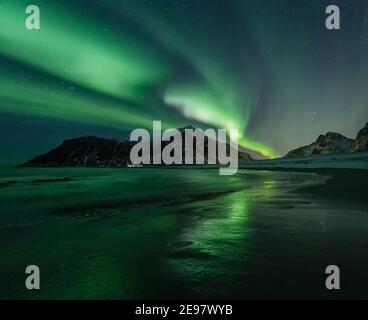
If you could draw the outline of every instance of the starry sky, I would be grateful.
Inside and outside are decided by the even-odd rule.
[[[152,128],[152,120],[161,120],[164,128],[176,128],[188,125],[204,128],[238,128],[240,136],[240,145],[258,155],[271,158],[283,155],[293,148],[310,143],[323,133],[334,130],[352,138],[368,120],[368,1],[364,0],[216,0],[81,0],[77,1],[59,0],[0,0],[0,162],[25,160],[58,145],[65,139],[86,135],[126,138],[134,128]],[[325,25],[325,8],[331,4],[339,5],[341,12],[341,30],[326,30]],[[31,4],[39,5],[41,12],[41,29],[29,31],[25,27],[25,8]]]

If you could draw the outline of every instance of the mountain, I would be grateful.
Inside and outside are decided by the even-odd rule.
[[[304,157],[314,155],[341,154],[354,153],[362,151],[368,151],[368,123],[366,123],[365,127],[360,130],[355,140],[346,137],[338,133],[329,132],[325,135],[320,135],[316,141],[309,145],[298,148],[291,151],[284,158],[291,158]]]
[[[131,148],[138,142],[122,141],[92,136],[88,136],[67,140],[65,140],[61,145],[46,153],[35,157],[22,165],[28,167],[126,167],[131,165],[130,156]],[[249,154],[239,150],[238,155],[239,162],[243,162],[253,160]],[[185,148],[184,141],[182,144],[183,160],[184,162]],[[208,143],[208,139],[204,139],[205,152],[207,149]],[[178,130],[182,133],[186,129],[192,129],[192,127],[187,127]],[[162,148],[168,144],[171,142],[162,142]],[[207,163],[207,152],[204,153],[205,163]],[[151,140],[151,149],[150,154],[152,159],[152,142]],[[229,152],[230,145],[227,143],[227,151]],[[194,147],[197,145],[194,142]]]
[[[203,148],[204,148],[204,155],[203,159],[206,164],[208,159],[208,154],[207,152],[209,143],[211,139],[207,138],[203,131],[198,131],[197,136],[197,137],[201,139],[199,140],[204,142],[197,146]],[[238,146],[238,161],[241,162],[245,162],[254,160],[252,156],[248,153],[243,150]],[[184,136],[185,132],[186,129],[193,130],[195,130],[195,128],[191,126],[186,126],[188,127],[180,128],[178,130],[182,137],[182,158],[185,159],[185,152],[186,154],[187,150],[185,147],[185,140]],[[226,150],[228,155],[229,155],[231,146],[228,142],[226,145]],[[196,139],[193,144],[193,149],[196,150],[197,144]],[[194,162],[196,162],[196,155],[194,151],[193,154],[194,152],[193,159],[194,157]],[[165,143],[163,143],[163,146],[165,146]]]
[[[134,143],[134,142],[121,141],[121,142],[115,139],[108,139],[91,136],[87,136],[74,139],[66,140],[58,147],[44,154],[38,156],[22,165],[24,166],[33,167],[88,167],[124,167],[128,165],[130,161],[130,150]]]
[[[368,123],[366,123],[365,127],[360,130],[356,138],[352,144],[349,151],[351,153],[363,151],[367,151],[368,149]]]
[[[320,135],[316,141],[309,145],[298,148],[291,151],[286,155],[287,158],[304,157],[313,155],[317,155],[338,154],[348,153],[350,149],[353,144],[354,140],[348,138],[338,133],[333,132],[329,132],[324,135]]]

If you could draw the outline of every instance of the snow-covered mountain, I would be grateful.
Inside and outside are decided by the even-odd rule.
[[[349,152],[351,153],[363,151],[367,151],[368,149],[368,122],[367,122],[364,128],[361,129],[358,134],[356,138],[350,148]]]
[[[309,145],[298,148],[291,151],[285,157],[302,157],[314,155],[340,154],[348,153],[354,141],[354,140],[348,138],[338,133],[333,132],[329,132],[324,135],[320,135],[317,140]]]
[[[360,130],[356,138],[357,139],[351,139],[344,136],[338,133],[333,132],[329,132],[324,135],[320,135],[317,140],[309,145],[298,148],[291,151],[284,158],[294,158],[305,157],[315,155],[342,154],[354,153],[359,152],[368,151],[368,123],[366,123],[365,127]]]

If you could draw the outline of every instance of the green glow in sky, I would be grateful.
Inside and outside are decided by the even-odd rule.
[[[367,121],[367,91],[364,84],[368,83],[368,41],[367,4],[356,4],[346,7],[345,29],[338,33],[328,33],[324,28],[324,2],[311,4],[285,0],[280,5],[266,0],[234,1],[149,0],[69,1],[37,1],[41,11],[41,30],[28,31],[25,27],[25,9],[29,1],[0,1],[0,115],[7,117],[36,117],[49,124],[55,121],[119,130],[125,134],[136,127],[151,129],[153,120],[161,120],[165,129],[191,125],[204,128],[213,127],[239,130],[240,146],[267,157],[282,155],[292,148],[308,143],[327,131],[337,131],[350,136]]]

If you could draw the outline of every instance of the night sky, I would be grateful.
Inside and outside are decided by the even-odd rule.
[[[44,1],[0,0],[0,162],[22,161],[56,146],[65,139],[86,135],[126,138],[133,128],[151,128],[153,120],[162,120],[164,128],[181,127],[188,125],[199,127],[239,128],[241,137],[240,144],[248,149],[268,157],[283,155],[291,149],[311,142],[324,132],[335,131],[352,138],[368,120],[368,0],[133,0],[79,1],[50,0]],[[41,30],[28,31],[25,27],[25,8],[31,4],[39,5],[41,12]],[[325,8],[331,4],[339,5],[341,12],[341,30],[328,31],[325,27]]]

